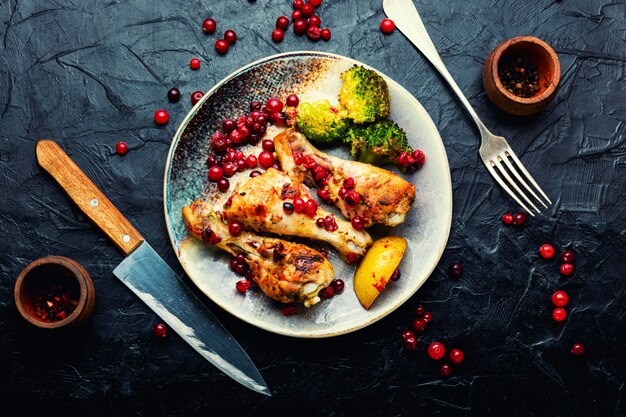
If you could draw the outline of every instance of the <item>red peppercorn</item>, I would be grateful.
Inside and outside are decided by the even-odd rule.
[[[419,317],[423,317],[426,311],[424,306],[422,305],[418,305],[416,308],[415,312],[415,316],[419,318]]]
[[[449,357],[450,361],[454,364],[459,364],[463,362],[464,358],[464,353],[459,349],[452,349],[450,352]]]
[[[167,92],[168,101],[174,103],[179,101],[180,97],[180,91],[176,88],[172,88]]]
[[[202,28],[205,33],[212,34],[216,31],[216,22],[213,18],[208,18],[203,21]]]
[[[223,39],[218,39],[215,43],[215,48],[218,53],[222,55],[226,54],[228,52],[230,44],[225,40]]]
[[[274,29],[271,36],[273,41],[278,43],[282,41],[284,38],[284,31],[280,29],[276,28],[278,29]]]
[[[296,32],[296,35],[303,35],[307,32],[307,28],[308,28],[306,20],[300,18],[298,19],[294,19],[293,28],[295,34]]]
[[[558,307],[564,307],[568,302],[568,296],[566,292],[561,290],[554,292],[551,298],[553,304]]]
[[[524,224],[526,222],[527,218],[527,214],[524,212],[519,212],[514,216],[513,223],[516,225],[520,226]]]
[[[302,10],[294,10],[292,13],[292,21],[294,21],[294,23],[299,20],[302,19],[303,19],[303,15],[301,11]]]
[[[217,181],[217,187],[220,192],[224,192],[227,191],[230,185],[229,180],[225,178],[222,178]]]
[[[239,236],[241,233],[243,229],[242,230],[242,225],[240,222],[236,221],[231,221],[233,222],[229,222],[228,227],[229,229],[229,233],[235,237]]]
[[[579,343],[574,343],[576,344],[572,345],[571,350],[570,350],[573,355],[577,356],[581,355],[585,352],[585,348],[583,344]]]
[[[363,230],[363,229],[365,225],[365,219],[361,216],[354,216],[356,217],[352,218],[351,223],[352,227],[356,230]]]
[[[424,331],[426,328],[427,324],[423,319],[417,318],[413,320],[412,324],[413,328],[417,331]]]
[[[197,104],[198,100],[199,102],[204,95],[205,94],[201,91],[196,91],[192,93],[191,97],[191,101],[192,105],[193,105]]]
[[[287,96],[285,103],[287,106],[294,107],[298,106],[299,102],[299,99],[297,95],[295,94],[291,94]]]
[[[380,28],[383,33],[388,34],[393,32],[395,28],[395,23],[390,19],[386,18],[381,21]]]
[[[434,342],[429,345],[428,350],[428,355],[434,360],[438,360],[442,359],[445,355],[446,351],[444,346],[442,343],[438,342]]]
[[[572,250],[568,249],[561,254],[560,259],[562,263],[572,263],[575,257],[575,256]]]
[[[321,30],[317,27],[313,26],[309,26],[307,30],[307,37],[312,41],[316,42],[320,40],[321,38]]]
[[[462,275],[463,271],[463,266],[460,261],[459,263],[458,261],[453,263],[449,266],[449,275],[454,278],[458,278]]]
[[[554,320],[558,322],[564,321],[567,315],[567,314],[565,309],[558,307],[553,310],[553,314],[552,315]]]
[[[321,39],[327,42],[328,41],[331,39],[331,33],[330,29],[326,28],[324,28],[323,30],[322,28],[320,35],[321,35]]]
[[[234,30],[230,29],[224,32],[224,40],[231,45],[235,44],[237,39],[237,36]]]
[[[200,60],[197,58],[192,58],[190,61],[189,65],[192,70],[196,70],[200,68],[201,64]]]
[[[217,181],[222,178],[223,178],[223,171],[221,167],[216,165],[215,165],[208,169],[208,176],[211,181]]]
[[[541,256],[545,259],[550,259],[554,256],[555,252],[554,248],[552,245],[548,244],[544,244],[540,247],[539,251]]]
[[[320,28],[319,27],[321,24],[321,19],[316,15],[312,15],[312,16],[308,18],[307,23],[309,27],[313,27],[312,26],[316,27]]]
[[[236,283],[236,289],[239,293],[244,294],[245,294],[250,287],[251,284],[250,281],[246,280],[241,280]]]
[[[125,142],[121,141],[117,143],[115,148],[118,155],[124,155],[126,154],[128,150],[128,146]]]
[[[298,197],[293,200],[293,204],[295,213],[303,213],[305,209],[305,203],[303,199]]]
[[[310,199],[306,201],[305,206],[305,213],[310,217],[315,217],[315,215],[317,211],[318,206],[316,201],[312,199]]]
[[[335,280],[331,281],[331,286],[332,286],[335,293],[336,294],[340,294],[344,291],[345,285],[344,281],[340,279],[333,279]]]
[[[402,339],[404,348],[408,350],[415,350],[417,346],[417,340],[413,332],[409,330],[405,330],[402,334]]]
[[[502,220],[503,224],[508,225],[512,224],[513,222],[513,216],[511,213],[507,213],[502,216]]]
[[[274,156],[271,152],[267,151],[263,151],[259,154],[258,158],[258,162],[261,167],[265,169],[267,169],[271,167],[274,162]]]
[[[559,269],[561,275],[566,276],[571,275],[573,272],[574,268],[573,264],[568,263],[565,263],[561,264]]]
[[[441,376],[446,377],[450,376],[452,372],[452,368],[449,364],[445,363],[440,366],[439,372]]]
[[[164,324],[160,323],[158,323],[153,326],[153,332],[155,336],[163,338],[166,337],[167,333],[167,328]]]
[[[422,317],[426,322],[427,323],[428,323],[432,322],[433,318],[432,313],[428,312],[425,312]]]
[[[276,23],[276,28],[281,30],[283,31],[287,30],[287,29],[289,25],[289,18],[286,16],[281,16],[277,18]]]
[[[168,112],[162,109],[160,109],[155,111],[154,115],[154,119],[157,124],[162,125],[166,124],[169,120],[169,116]]]

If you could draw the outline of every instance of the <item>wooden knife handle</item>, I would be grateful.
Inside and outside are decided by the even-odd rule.
[[[134,251],[144,239],[141,235],[60,147],[52,140],[45,139],[37,142],[36,153],[38,162],[59,184],[84,213],[111,239],[126,256]]]

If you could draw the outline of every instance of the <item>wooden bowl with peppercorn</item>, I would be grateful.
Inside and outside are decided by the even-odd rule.
[[[14,297],[17,309],[25,320],[38,327],[48,329],[54,329],[77,326],[85,322],[92,313],[95,301],[95,292],[92,280],[87,272],[81,265],[69,258],[58,256],[47,256],[36,260],[32,262],[22,270],[17,279],[14,290]]]
[[[518,36],[501,43],[491,52],[486,61],[483,70],[483,83],[488,96],[496,106],[508,113],[516,115],[530,115],[545,109],[554,97],[558,89],[561,71],[558,57],[553,49],[541,39],[530,36]]]

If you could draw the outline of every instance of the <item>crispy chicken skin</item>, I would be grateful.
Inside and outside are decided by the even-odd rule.
[[[301,302],[307,307],[320,302],[319,291],[330,284],[334,275],[333,266],[321,253],[307,246],[290,242],[277,238],[265,237],[246,231],[235,237],[230,234],[227,226],[210,204],[198,199],[182,210],[186,226],[190,234],[206,243],[214,245],[234,255],[242,254],[256,278],[259,287],[268,297],[284,303]]]
[[[415,186],[390,171],[368,164],[345,160],[325,154],[317,149],[300,133],[292,129],[288,129],[274,137],[274,146],[283,171],[287,173],[293,181],[305,182],[308,186],[320,186],[320,179],[314,177],[314,171],[305,167],[302,163],[298,165],[294,160],[294,152],[304,157],[308,156],[312,157],[316,164],[324,168],[328,175],[322,179],[330,193],[332,201],[349,220],[359,215],[365,219],[365,228],[378,223],[389,226],[395,226],[404,222],[407,213],[411,208],[415,200],[416,193]],[[339,195],[344,181],[351,177],[354,181],[354,190],[360,195],[360,201],[354,205],[349,205],[350,199],[340,199]]]
[[[300,197],[306,201],[312,198],[308,189],[303,183],[291,180],[286,174],[270,167],[265,173],[248,180],[232,193],[231,197],[224,205],[224,212],[229,221],[234,220],[238,221],[246,228],[261,232],[267,232],[276,234],[303,237],[327,242],[335,247],[344,260],[353,263],[363,256],[372,243],[372,239],[368,233],[362,230],[358,231],[353,228],[351,223],[339,218],[335,218],[337,229],[332,232],[316,225],[316,218],[325,217],[332,214],[318,206],[315,216],[311,217],[304,213],[297,213],[287,214],[283,208],[283,203],[291,203],[296,198]]]

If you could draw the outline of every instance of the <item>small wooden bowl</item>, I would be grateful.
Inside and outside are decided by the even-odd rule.
[[[530,36],[518,36],[503,42],[492,51],[486,60],[483,70],[483,83],[487,94],[493,103],[505,112],[516,115],[530,115],[545,109],[554,97],[558,89],[561,72],[559,59],[554,50],[546,43],[538,38]],[[540,86],[538,93],[528,98],[518,96],[508,91],[502,83],[498,74],[499,64],[514,57],[518,57],[537,68]]]
[[[22,270],[17,279],[14,290],[14,297],[17,308],[24,319],[35,326],[46,329],[54,329],[77,326],[86,321],[92,313],[95,301],[95,292],[92,280],[87,272],[81,265],[69,258],[58,256],[47,256],[36,260],[32,262]],[[48,288],[52,283],[74,295],[77,302],[73,310],[64,318],[53,321],[45,321],[36,314],[35,298],[42,288]]]

